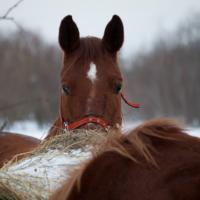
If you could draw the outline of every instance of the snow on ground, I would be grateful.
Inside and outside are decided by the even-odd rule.
[[[2,131],[6,131],[14,133],[18,133],[34,137],[40,139],[45,137],[43,136],[47,136],[46,135],[51,126],[51,124],[46,124],[42,126],[39,126],[36,121],[32,121],[26,120],[25,121],[21,121],[13,123],[13,124],[10,128],[6,128]],[[4,122],[0,123],[0,128],[2,123],[3,125],[3,123]]]
[[[193,136],[198,137],[200,138],[200,127],[194,127],[196,128],[192,127],[187,127],[188,129],[189,130],[185,133],[189,133],[188,134]]]
[[[199,137],[200,139],[200,127],[186,127],[187,131],[186,129],[186,133],[192,136]],[[142,123],[144,123],[140,121],[136,121],[133,123],[128,122],[124,123],[122,130],[126,131],[127,130],[131,129],[141,124]]]
[[[60,185],[58,184],[68,177],[68,173],[73,169],[77,167],[77,163],[78,164],[89,158],[90,158],[91,154],[89,151],[82,152],[82,150],[75,150],[70,153],[71,154],[63,153],[62,153],[57,150],[51,150],[47,153],[42,155],[38,155],[33,157],[28,158],[16,165],[14,165],[6,169],[6,174],[9,174],[13,176],[18,175],[22,177],[28,178],[32,181],[43,187],[52,191]]]
[[[33,121],[29,121],[28,120],[24,121],[16,122],[8,129],[5,128],[4,131],[10,131],[8,132],[18,133],[30,136],[35,137],[39,139],[44,138],[51,126],[51,124],[48,124],[44,125],[41,127],[38,126],[37,122]],[[200,127],[187,127],[188,131],[186,132],[190,135],[195,136],[200,138]],[[142,123],[141,121],[136,121],[132,123],[130,122],[125,122],[123,125],[123,129],[121,130],[126,130],[132,128],[133,128]],[[0,127],[2,123],[0,123]]]
[[[18,164],[13,166],[8,169],[8,171],[12,172],[12,170],[15,174],[22,173],[33,174],[40,177],[43,177],[47,170],[48,169],[49,178],[57,179],[58,175],[63,175],[63,169],[65,169],[67,165],[68,166],[72,166],[77,164],[81,162],[90,156],[90,152],[81,152],[81,150],[78,150],[74,151],[70,154],[66,153],[62,153],[62,154],[57,150],[50,150],[49,152],[44,155],[35,156],[31,158],[27,159],[26,159]]]

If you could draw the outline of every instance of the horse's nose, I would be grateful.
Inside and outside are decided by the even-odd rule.
[[[85,129],[90,130],[104,130],[102,126],[100,124],[92,123],[89,123],[85,124]]]

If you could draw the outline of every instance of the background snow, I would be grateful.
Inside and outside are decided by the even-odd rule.
[[[4,131],[10,131],[8,132],[18,133],[30,136],[35,137],[39,139],[44,138],[48,132],[51,126],[51,124],[47,124],[42,126],[43,127],[38,126],[38,124],[34,121],[27,121],[29,120],[25,121],[16,122],[8,129],[5,128]],[[188,129],[187,133],[193,136],[200,137],[200,127],[187,127]],[[125,122],[123,125],[123,130],[130,129],[128,128],[133,128],[142,123],[141,121],[136,121],[132,123],[130,122]],[[1,127],[1,122],[0,125]]]

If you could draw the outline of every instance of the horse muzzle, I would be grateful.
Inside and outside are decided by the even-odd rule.
[[[101,119],[97,118],[90,116],[92,117],[87,117],[81,120],[75,122],[71,124],[69,124],[63,120],[65,119],[62,118],[61,111],[60,109],[60,119],[63,129],[68,130],[68,131],[74,129],[82,127],[82,126],[89,130],[90,129],[92,130],[101,128],[103,127],[108,133],[111,128],[111,126],[109,126]],[[121,96],[122,98],[125,102],[126,103],[132,107],[139,108],[140,106],[140,104],[136,104],[132,103],[125,98],[122,92],[121,91]],[[84,125],[86,126],[83,126]]]

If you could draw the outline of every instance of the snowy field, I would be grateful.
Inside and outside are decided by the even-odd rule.
[[[43,127],[39,127],[35,121],[21,121],[13,124],[13,126],[8,129],[5,128],[4,131],[8,131],[10,132],[23,134],[38,138],[39,139],[44,138],[48,132],[51,126],[51,124],[47,124],[42,126]],[[187,127],[188,131],[186,132],[189,134],[200,138],[200,127]],[[128,128],[133,128],[142,123],[138,121],[138,122],[131,123],[133,124],[127,122],[124,124],[123,125],[123,130],[130,129]],[[1,126],[2,123],[0,123],[0,128]]]
[[[18,133],[34,137],[40,139],[45,137],[49,130],[51,126],[51,124],[46,124],[41,127],[39,126],[38,125],[36,121],[30,121],[26,120],[28,121],[22,121],[16,122],[9,128],[10,129],[6,128],[2,131],[8,131],[14,133]],[[0,127],[1,126],[2,123],[0,123]]]
[[[186,126],[187,131],[185,132],[188,134],[192,136],[199,137],[200,139],[200,127],[194,127]],[[126,129],[124,130],[128,129],[133,128],[141,124],[142,123],[144,122],[139,121],[137,122],[136,122],[132,124],[128,122],[127,122],[123,125],[123,129]]]

